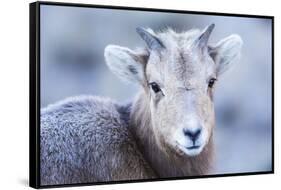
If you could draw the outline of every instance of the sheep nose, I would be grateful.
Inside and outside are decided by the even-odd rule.
[[[197,140],[200,135],[202,130],[201,131],[201,127],[199,127],[194,130],[192,130],[188,128],[184,128],[183,131],[184,135],[190,138],[193,142],[193,143]]]

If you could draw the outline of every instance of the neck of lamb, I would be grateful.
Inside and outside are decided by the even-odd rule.
[[[137,97],[133,103],[131,109],[129,124],[132,131],[136,139],[138,145],[142,153],[149,164],[156,174],[161,178],[172,177],[204,175],[208,174],[212,162],[213,156],[213,141],[211,136],[209,142],[198,156],[190,157],[185,156],[181,156],[172,151],[168,153],[163,152],[157,144],[156,142],[155,135],[152,128],[150,109],[149,104],[149,100],[145,93],[141,92]]]

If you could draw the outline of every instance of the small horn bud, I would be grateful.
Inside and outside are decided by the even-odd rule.
[[[210,35],[213,30],[215,26],[215,24],[210,24],[212,25],[207,26],[203,31],[199,37],[195,40],[195,45],[198,47],[202,48],[207,47],[207,45]]]
[[[151,50],[158,50],[164,48],[164,46],[160,40],[155,36],[149,32],[142,28],[138,27],[137,26],[136,31],[140,36],[146,43],[150,51]]]

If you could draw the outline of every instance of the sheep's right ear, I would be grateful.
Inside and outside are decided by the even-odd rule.
[[[146,61],[147,56],[146,56],[143,51],[142,53],[135,52],[127,48],[114,45],[108,45],[105,49],[104,55],[105,57],[106,62],[111,71],[124,81],[127,82],[135,82],[143,83],[144,79],[144,69]]]

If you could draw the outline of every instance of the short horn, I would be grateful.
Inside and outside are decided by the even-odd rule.
[[[158,50],[164,48],[164,46],[160,40],[155,36],[144,29],[139,27],[137,27],[136,30],[137,32],[140,36],[146,43],[149,49],[152,50]]]
[[[207,26],[203,31],[199,37],[197,38],[195,42],[196,46],[201,47],[199,48],[206,47],[207,47],[207,45],[210,35],[213,30],[215,26],[215,24],[210,24],[212,25]]]

